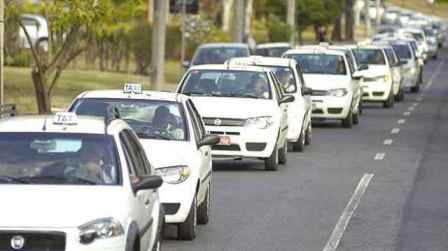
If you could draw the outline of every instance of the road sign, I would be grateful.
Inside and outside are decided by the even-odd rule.
[[[185,2],[185,12],[188,14],[197,14],[199,10],[199,1],[197,0],[170,0],[170,13],[182,13],[183,5],[184,3],[182,2]]]

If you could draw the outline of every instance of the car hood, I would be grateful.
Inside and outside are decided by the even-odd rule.
[[[229,118],[246,119],[250,117],[267,116],[273,116],[275,113],[276,105],[273,100],[260,99],[240,98],[214,97],[192,97],[192,99],[202,117],[223,118]]]
[[[162,140],[144,139],[140,139],[140,141],[145,151],[145,152],[154,168],[158,168],[177,165],[185,165],[190,163],[190,159],[193,154],[192,151],[192,146],[190,142],[186,141],[172,141]]]
[[[390,73],[390,70],[388,66],[384,65],[369,65],[369,66],[368,70],[363,71],[363,76],[368,78],[372,78],[381,76],[385,76],[388,73]]]
[[[88,185],[78,186],[46,185],[0,185],[0,200],[2,201],[0,217],[0,228],[73,228],[94,220],[107,217],[113,217],[121,221],[126,215],[127,210],[125,201],[126,196],[122,186],[92,186]]]
[[[311,89],[320,90],[327,90],[341,88],[349,88],[351,79],[347,76],[328,75],[318,74],[304,74],[304,79],[307,87],[310,87]]]

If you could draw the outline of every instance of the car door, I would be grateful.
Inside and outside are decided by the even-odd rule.
[[[153,219],[154,209],[158,194],[157,195],[157,190],[141,190],[135,194],[136,201],[135,205],[136,219],[139,229],[141,240],[141,250],[148,250],[151,239],[151,234],[153,231],[153,226],[158,219]],[[145,154],[143,149],[139,143],[138,139],[132,131],[125,129],[120,135],[120,140],[121,138],[123,148],[129,168],[129,173],[136,179],[151,175],[151,168]]]
[[[348,72],[349,72],[351,80],[350,79],[354,97],[353,100],[353,107],[355,107],[354,111],[356,111],[360,108],[358,106],[360,103],[360,101],[362,94],[361,95],[360,81],[353,78],[353,74],[354,74],[356,70],[355,65],[349,51],[345,51],[345,59],[347,63]]]
[[[311,116],[311,112],[312,104],[310,95],[303,95],[302,90],[306,85],[306,84],[303,77],[302,71],[299,64],[296,64],[295,68],[293,71],[295,75],[297,87],[298,89],[297,91],[298,95],[297,95],[302,104],[304,108],[304,112],[303,116],[305,121],[304,125],[306,128],[308,121],[305,119],[309,118],[310,120]]]
[[[196,154],[199,159],[200,163],[199,175],[200,177],[200,191],[198,191],[200,203],[204,199],[207,191],[209,182],[211,179],[212,169],[211,165],[212,161],[211,152],[211,146],[202,146],[197,149]],[[194,104],[190,99],[186,103],[188,113],[191,119],[191,123],[193,127],[194,139],[196,142],[196,146],[198,146],[200,142],[207,134],[202,120]]]
[[[282,91],[280,82],[277,79],[274,73],[270,72],[269,77],[270,75],[270,80],[272,88],[273,95],[276,100],[276,101],[279,106],[279,111],[281,112],[280,127],[280,134],[281,138],[278,143],[280,144],[284,142],[282,141],[287,137],[288,123],[288,117],[287,112],[288,108],[288,104],[284,103],[280,103],[280,102],[284,95],[283,96],[283,91]]]

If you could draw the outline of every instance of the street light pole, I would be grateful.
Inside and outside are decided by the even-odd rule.
[[[182,4],[181,21],[182,22],[181,27],[182,31],[181,32],[181,64],[183,64],[185,60],[186,41],[186,34],[185,36],[186,28],[186,0],[182,0]]]
[[[151,85],[152,89],[157,90],[161,90],[164,82],[164,73],[165,53],[166,31],[166,23],[168,2],[164,0],[154,0],[154,12],[153,28],[152,37],[152,49],[150,74],[151,76]]]
[[[4,0],[0,0],[0,105],[4,105],[4,6]]]

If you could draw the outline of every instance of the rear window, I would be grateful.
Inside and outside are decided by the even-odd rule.
[[[355,49],[354,51],[356,59],[360,64],[375,65],[385,65],[386,61],[382,50],[380,49]]]
[[[408,45],[402,44],[394,44],[392,46],[400,59],[410,59],[412,58],[412,54],[411,50]]]
[[[245,57],[249,56],[248,50],[246,48],[238,47],[212,47],[208,48],[199,48],[194,57],[192,61],[192,65],[213,64],[222,64],[229,59],[236,57]]]
[[[344,57],[340,55],[316,54],[289,54],[284,57],[291,58],[296,60],[300,66],[304,74],[319,74],[342,75],[346,75],[347,71]]]

